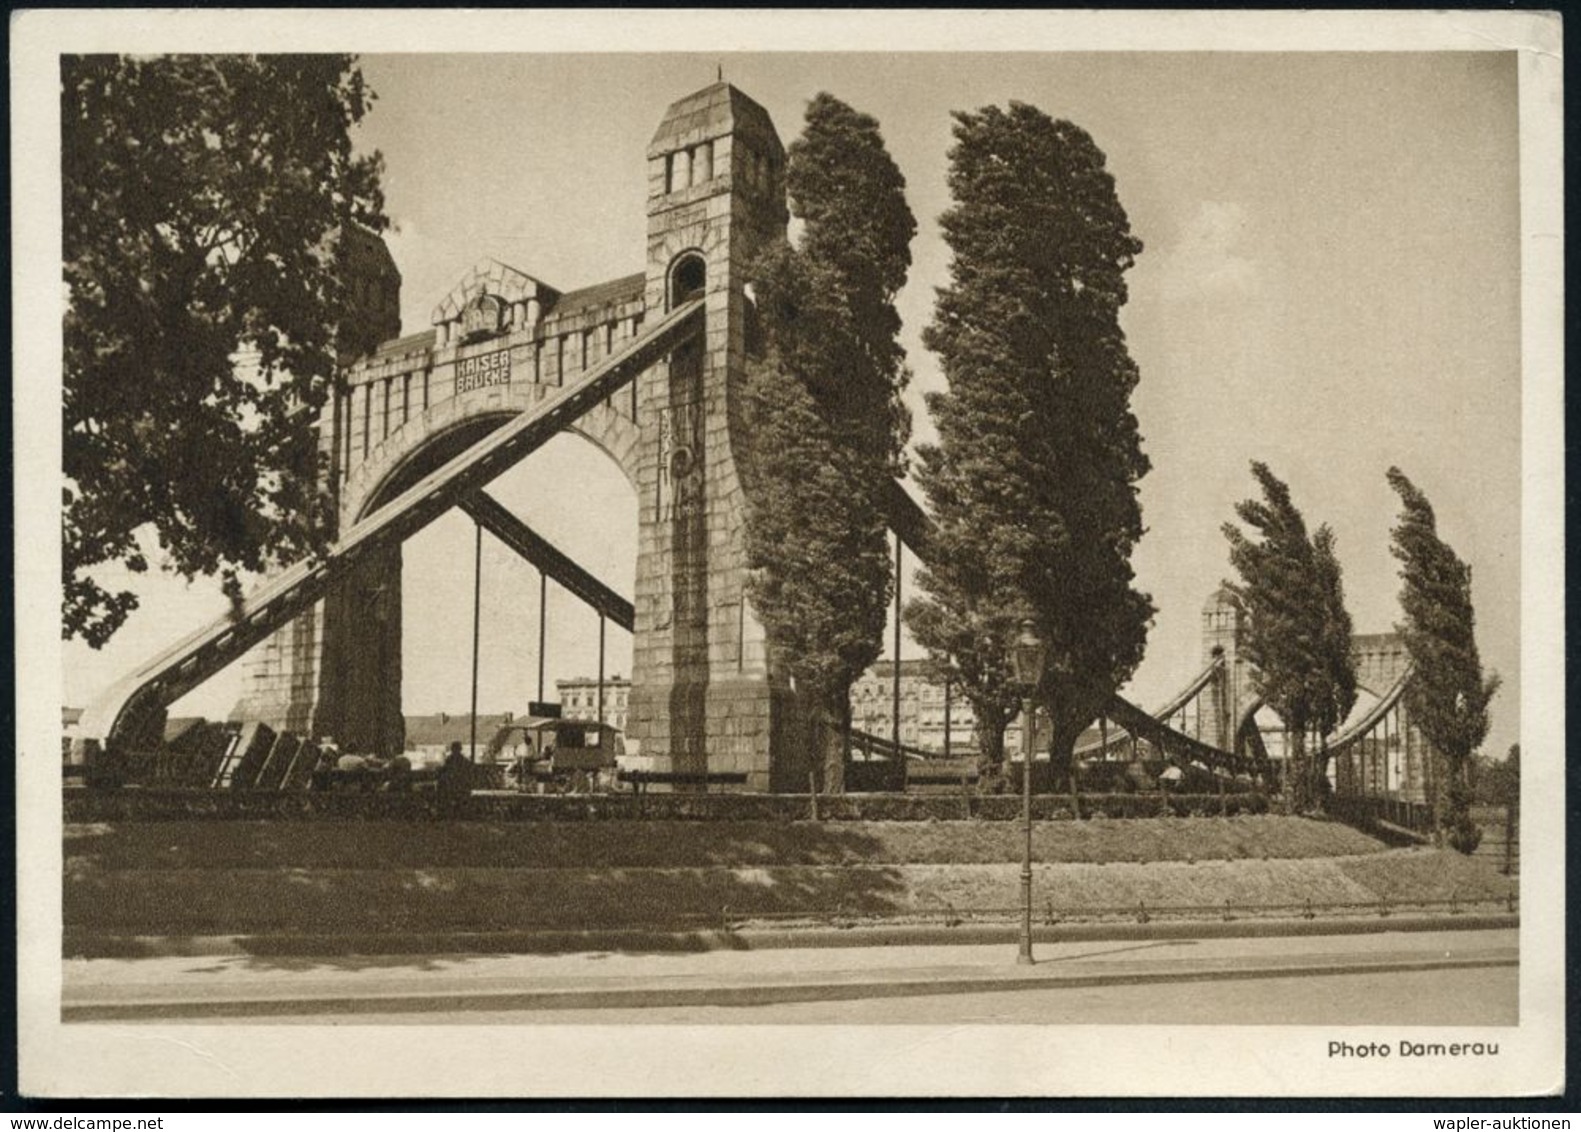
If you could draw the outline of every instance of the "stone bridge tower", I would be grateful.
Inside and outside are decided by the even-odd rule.
[[[480,261],[434,311],[431,330],[382,341],[348,369],[320,427],[342,533],[505,422],[535,408],[683,302],[703,298],[706,330],[570,426],[618,463],[636,490],[638,514],[633,673],[628,713],[628,749],[681,788],[706,785],[760,791],[806,789],[809,743],[794,692],[774,666],[759,622],[745,597],[745,495],[738,465],[746,438],[741,410],[750,311],[745,270],[756,251],[785,233],[784,150],[766,110],[726,83],[714,84],[669,107],[648,150],[647,242],[644,272],[566,293],[496,260]],[[393,545],[367,556],[317,604],[256,651],[236,718],[264,720],[279,729],[333,737],[352,749],[388,752],[401,749],[401,547]]]
[[[745,499],[739,463],[745,438],[741,418],[749,310],[745,273],[752,255],[786,230],[783,146],[766,111],[734,87],[719,82],[670,106],[648,149],[648,234],[646,300],[652,318],[699,294],[706,303],[706,333],[639,378],[639,552],[629,742],[660,771],[686,776],[713,774],[740,781],[750,790],[806,789],[807,746],[804,726],[790,685],[773,670],[760,624],[745,595]]]
[[[1223,750],[1235,750],[1242,726],[1263,703],[1254,684],[1255,671],[1240,647],[1247,624],[1245,612],[1228,589],[1221,586],[1205,603],[1202,616],[1203,664],[1223,660],[1220,674],[1204,690],[1201,740]],[[1399,703],[1353,748],[1346,760],[1336,760],[1334,772],[1343,788],[1364,780],[1370,788],[1401,791],[1408,797],[1425,797],[1427,745],[1403,701]],[[1351,641],[1359,691],[1387,705],[1390,694],[1409,670],[1410,663],[1403,639],[1395,632],[1354,635]]]
[[[1228,588],[1220,587],[1207,599],[1202,612],[1203,666],[1219,659],[1223,662],[1219,676],[1206,687],[1201,707],[1200,733],[1202,741],[1223,750],[1234,750],[1237,728],[1245,707],[1255,694],[1251,686],[1251,670],[1240,650],[1240,641],[1245,625],[1245,613]]]

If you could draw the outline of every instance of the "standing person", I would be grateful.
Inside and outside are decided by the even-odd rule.
[[[410,791],[412,780],[412,765],[409,757],[403,752],[393,757],[387,766],[384,788],[387,793],[406,793]]]
[[[532,776],[534,757],[534,749],[531,737],[524,732],[512,752],[512,772],[515,776],[518,788],[524,792],[528,789]]]
[[[333,738],[327,736],[320,745],[320,753],[310,778],[310,790],[323,792],[333,789],[335,772],[341,754]]]
[[[437,785],[441,813],[453,813],[459,806],[460,800],[470,793],[470,781],[471,763],[462,752],[462,745],[458,740],[451,744],[449,753],[440,768]]]
[[[559,788],[556,784],[557,780],[554,771],[555,745],[553,732],[545,731],[540,738],[540,767],[547,776],[547,781],[540,779],[538,785],[538,792],[543,793],[546,789],[552,792],[559,792]]]
[[[336,762],[333,781],[336,788],[354,791],[366,791],[369,777],[368,758],[363,755],[349,752],[340,755]]]

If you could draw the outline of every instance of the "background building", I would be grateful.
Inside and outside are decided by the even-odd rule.
[[[948,714],[949,749],[952,754],[964,754],[975,748],[975,718],[970,703],[953,688],[948,690],[948,713],[946,708],[947,690],[943,683],[932,679],[928,661],[921,659],[900,661],[900,740],[902,744],[931,752],[945,752],[946,718]],[[895,664],[891,661],[879,661],[852,685],[850,697],[853,728],[886,740],[892,738]]]
[[[622,732],[626,730],[630,680],[616,674],[605,678],[602,685],[602,719],[599,712],[600,699],[599,682],[596,678],[580,677],[555,681],[564,719],[606,722]]]
[[[461,743],[463,752],[470,754],[473,733],[471,715],[465,714],[442,713],[404,716],[405,750],[408,755],[419,756],[421,765],[441,760],[455,741]],[[479,761],[486,761],[487,747],[499,728],[516,720],[513,711],[496,714],[479,713],[476,734]]]
[[[967,756],[977,752],[976,721],[972,705],[958,688],[933,679],[929,661],[920,658],[900,661],[900,740],[903,745],[931,753]],[[887,741],[893,736],[894,662],[879,661],[853,684],[851,691],[852,727]],[[1022,748],[1022,727],[1019,715],[1006,726],[1004,746],[1011,759],[1018,759]],[[1077,747],[1098,741],[1102,732],[1095,723],[1077,740]],[[1111,758],[1124,757],[1118,745],[1109,752]],[[1047,732],[1040,723],[1042,739],[1046,746]],[[944,741],[948,729],[949,743]]]

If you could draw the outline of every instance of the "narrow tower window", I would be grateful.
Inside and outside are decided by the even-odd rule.
[[[702,256],[696,253],[689,253],[678,260],[671,271],[670,308],[672,309],[692,299],[701,297],[704,292],[706,281],[706,263]]]

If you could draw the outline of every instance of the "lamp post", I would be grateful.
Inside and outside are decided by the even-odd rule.
[[[1042,677],[1046,656],[1046,646],[1037,634],[1034,622],[1028,619],[1021,622],[1020,633],[1012,649],[1011,662],[1016,681],[1023,687],[1022,736],[1023,760],[1023,805],[1024,849],[1020,878],[1022,905],[1022,919],[1017,960],[1018,965],[1033,965],[1031,929],[1032,905],[1032,867],[1031,777],[1033,753],[1033,728],[1034,696]]]

